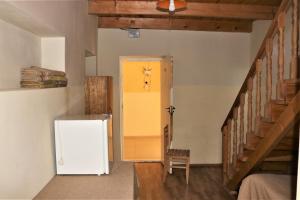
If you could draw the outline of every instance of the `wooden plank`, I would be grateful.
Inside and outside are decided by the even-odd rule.
[[[146,17],[148,18],[125,17],[99,17],[98,26],[100,28],[121,28],[126,29],[130,28],[149,29],[172,30],[186,30],[205,31],[209,31],[232,32],[252,32],[252,20],[243,20],[221,19],[206,19],[202,18],[198,19],[166,18],[154,18]]]
[[[269,131],[267,135],[263,140],[257,147],[255,153],[251,154],[246,163],[242,164],[240,169],[227,184],[228,188],[232,190],[235,190],[242,178],[246,176],[254,166],[261,162],[280,142],[286,135],[291,128],[299,121],[300,115],[300,93],[299,91],[290,103],[286,109],[282,114],[278,120]]]
[[[273,19],[275,13],[277,8],[273,6],[251,5],[234,4],[206,3],[188,2],[186,10],[177,12],[172,16],[191,17],[210,17],[227,18],[231,18],[261,20]],[[89,14],[92,14],[100,16],[145,16],[168,17],[171,15],[167,12],[162,12],[157,9],[157,1],[89,1]]]
[[[264,5],[279,6],[281,2],[281,0],[185,0],[188,2],[208,3],[219,3],[224,4],[222,3],[239,4],[247,4],[260,5]],[[93,1],[116,1],[114,0],[90,0]],[[120,1],[132,1],[130,0],[117,0]],[[149,1],[158,1],[156,0],[146,0]],[[146,1],[144,0],[135,0],[138,1]]]

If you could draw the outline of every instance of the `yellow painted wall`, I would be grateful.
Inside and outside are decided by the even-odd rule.
[[[127,60],[123,61],[123,88],[125,93],[143,93],[160,92],[160,61],[131,61]],[[144,72],[143,74],[144,67],[151,67],[151,81],[152,79],[151,89],[148,91],[145,90],[143,86],[144,86]]]
[[[123,142],[124,146],[123,153],[124,160],[160,160],[161,145],[160,140],[161,118],[161,111],[160,81],[160,61],[124,61],[122,65],[123,67],[123,135],[124,137]],[[151,86],[149,90],[144,89],[144,67],[151,67]]]

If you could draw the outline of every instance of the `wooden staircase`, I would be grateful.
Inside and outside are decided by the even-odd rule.
[[[300,108],[300,90],[299,41],[299,4],[298,0],[283,0],[251,68],[233,105],[222,127],[223,139],[223,180],[225,185],[231,190],[236,190],[244,177],[252,173],[259,173],[263,172],[274,173],[295,173],[297,167],[299,134]],[[286,52],[285,46],[286,44],[285,36],[287,26],[291,26],[291,55]],[[287,20],[288,12],[292,13],[292,20]],[[287,66],[285,59],[290,61],[290,65]],[[274,56],[278,63],[274,65]]]

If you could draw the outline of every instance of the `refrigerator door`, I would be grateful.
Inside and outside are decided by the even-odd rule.
[[[108,173],[107,142],[107,135],[105,131],[107,130],[106,119],[105,121],[99,120],[55,120],[55,136],[56,156],[57,174],[99,174]]]

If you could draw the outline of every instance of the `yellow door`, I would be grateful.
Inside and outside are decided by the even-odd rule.
[[[173,95],[171,91],[173,86],[172,87],[173,79],[173,74],[172,57],[166,56],[161,61],[161,143],[162,145],[161,150],[162,156],[161,154],[162,161],[163,163],[164,157],[164,127],[169,124],[169,131],[170,129],[170,115],[167,109],[171,106],[172,96]]]

